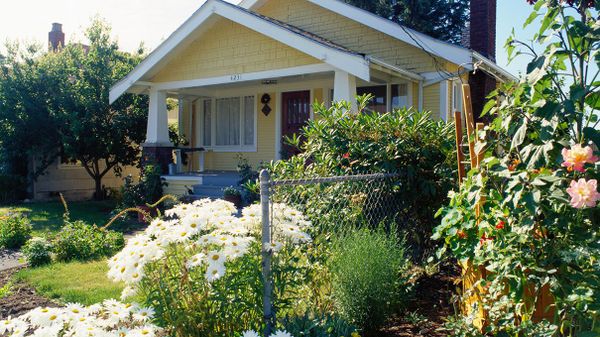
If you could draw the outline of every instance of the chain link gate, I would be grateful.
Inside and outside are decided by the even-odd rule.
[[[323,232],[350,227],[359,224],[366,224],[370,226],[377,226],[383,223],[398,223],[401,219],[401,199],[398,192],[401,188],[397,174],[369,174],[284,180],[272,180],[268,171],[262,170],[259,177],[262,224],[262,271],[264,282],[263,306],[265,325],[265,336],[270,336],[273,330],[276,314],[273,309],[273,283],[271,272],[272,251],[268,248],[272,242],[273,203],[283,203],[293,207],[307,216],[314,226]]]

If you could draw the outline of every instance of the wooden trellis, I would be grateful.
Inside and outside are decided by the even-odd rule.
[[[484,158],[485,150],[482,145],[478,146],[483,140],[478,137],[485,126],[482,122],[475,124],[472,107],[470,84],[462,84],[464,115],[464,123],[461,111],[454,111],[454,117],[456,125],[456,140],[458,167],[459,186],[466,176],[467,166],[471,168],[479,168]],[[464,314],[470,314],[477,303],[477,312],[473,324],[481,330],[488,321],[488,315],[481,304],[485,295],[486,289],[480,285],[479,281],[487,277],[489,273],[483,266],[475,266],[469,261],[460,264],[462,271],[462,284],[463,300],[460,306]],[[554,301],[548,286],[546,285],[541,290],[535,305],[535,309],[532,320],[538,322],[544,319],[552,322],[555,316]],[[531,287],[526,287],[524,295],[525,299],[534,297]],[[479,217],[484,200],[480,200],[476,210],[476,216]],[[462,124],[466,126],[467,132],[465,137]],[[533,303],[534,302],[525,300],[525,302]]]

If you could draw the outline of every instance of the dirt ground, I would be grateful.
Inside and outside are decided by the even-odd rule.
[[[457,280],[458,270],[450,269],[446,269],[432,276],[424,276],[417,282],[415,292],[415,297],[410,306],[407,310],[408,314],[404,314],[391,320],[384,329],[377,334],[378,337],[445,337],[450,335],[450,332],[444,329],[445,318],[454,315],[452,302],[452,298],[456,290],[455,280]]]
[[[0,299],[0,319],[5,318],[10,316],[15,317],[37,307],[55,307],[59,305],[37,294],[35,290],[26,284],[19,282],[13,282],[11,286],[9,295]],[[11,280],[11,276],[18,271],[21,267],[14,268],[0,271],[0,289]]]

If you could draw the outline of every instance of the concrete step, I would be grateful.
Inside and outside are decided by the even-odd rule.
[[[222,186],[226,187],[231,186],[236,186],[240,179],[239,175],[235,172],[228,172],[224,173],[202,173],[202,185],[207,186]]]
[[[230,185],[225,186],[219,185],[207,185],[201,184],[203,185],[194,185],[193,188],[193,192],[195,196],[198,196],[210,198],[223,198],[223,190]]]

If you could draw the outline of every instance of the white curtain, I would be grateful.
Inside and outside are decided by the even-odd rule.
[[[235,97],[233,98],[216,99],[216,146],[227,146],[240,145],[240,97]]]
[[[244,145],[254,145],[254,118],[255,104],[255,100],[254,96],[245,96],[244,99],[244,121],[243,119],[244,127]]]
[[[210,100],[204,100],[204,104],[203,127],[203,145],[206,146],[211,146],[212,124],[212,101]]]

